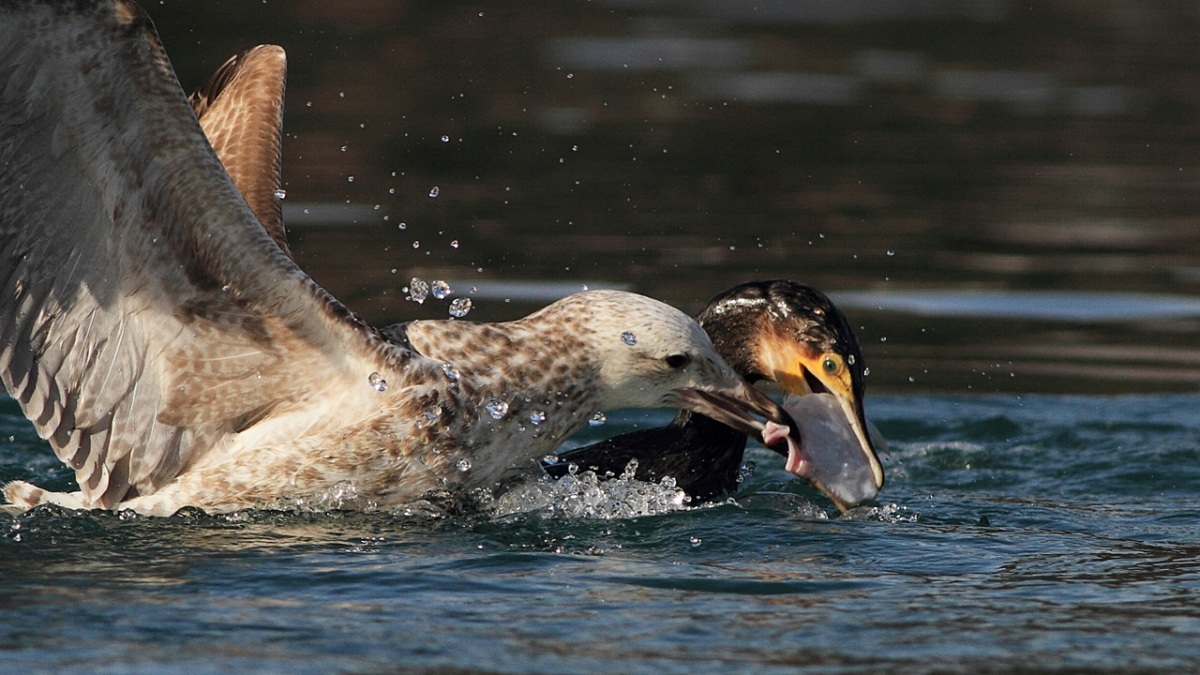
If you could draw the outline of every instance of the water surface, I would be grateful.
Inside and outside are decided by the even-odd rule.
[[[32,672],[90,671],[221,672],[241,668],[270,672],[369,672],[444,667],[496,672],[838,672],[965,670],[1189,670],[1200,666],[1200,516],[1194,493],[1200,478],[1200,425],[1197,396],[994,396],[874,397],[869,412],[890,440],[887,484],[878,504],[840,516],[826,500],[784,474],[778,457],[759,447],[749,457],[757,466],[732,502],[705,508],[680,507],[666,488],[531,485],[503,514],[438,519],[427,514],[246,512],[214,518],[190,512],[165,519],[40,509],[18,516],[0,516],[0,608],[0,652],[7,667]],[[4,479],[23,477],[46,483],[64,479],[8,404],[3,420],[13,437],[0,448]],[[666,420],[663,414],[623,413],[610,416],[605,434]]]
[[[629,288],[695,311],[713,294],[744,279],[786,277],[815,284],[842,302],[865,346],[869,413],[892,442],[879,503],[844,515],[782,471],[780,459],[760,448],[750,454],[757,467],[732,503],[688,509],[664,486],[527,485],[488,514],[248,512],[214,518],[190,512],[166,519],[41,509],[0,519],[0,664],[17,672],[367,672],[430,669],[512,672],[661,672],[1195,670],[1200,666],[1200,507],[1200,346],[1200,227],[1196,227],[1200,115],[1194,56],[1200,13],[1172,2],[1019,4],[1002,0],[724,3],[617,0],[488,3],[161,1],[147,4],[185,88],[195,87],[232,53],[265,41],[283,45],[290,54],[284,171],[286,220],[297,261],[348,306],[375,322],[447,316],[448,301],[406,302],[410,278],[446,279],[475,305],[469,319],[512,319],[583,286]],[[72,480],[8,400],[0,402],[0,476],[67,490]],[[617,413],[585,440],[667,420],[670,413]]]

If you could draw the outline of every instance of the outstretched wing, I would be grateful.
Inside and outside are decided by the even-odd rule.
[[[261,45],[231,58],[219,67],[189,99],[200,124],[226,171],[270,236],[284,251],[288,251],[280,201],[281,177],[281,136],[286,78],[286,56],[283,48],[273,45]]]
[[[146,14],[128,0],[16,0],[0,3],[0,379],[64,462],[74,468],[84,498],[93,506],[110,507],[131,496],[152,493],[201,456],[272,415],[301,412],[332,390],[364,384],[367,373],[406,358],[312,282],[259,224],[207,143]]]

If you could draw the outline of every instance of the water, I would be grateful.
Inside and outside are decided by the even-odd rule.
[[[778,457],[758,447],[749,457],[758,465],[733,502],[698,509],[673,503],[665,486],[620,487],[524,485],[524,494],[492,515],[446,518],[430,514],[245,512],[217,518],[189,512],[164,519],[40,509],[20,516],[0,515],[0,642],[5,668],[23,672],[229,672],[365,672],[435,668],[479,669],[491,672],[852,672],[964,670],[1190,670],[1200,667],[1200,512],[1194,500],[1200,477],[1200,396],[874,396],[868,410],[890,441],[887,484],[877,504],[840,516],[827,501],[783,474]],[[0,419],[0,476],[65,486],[69,479],[6,401]],[[667,413],[619,412],[585,438],[667,420]],[[639,504],[650,515],[618,517],[622,505]]]
[[[510,320],[583,287],[642,291],[694,313],[713,294],[744,279],[786,277],[818,285],[845,308],[865,345],[872,417],[892,443],[878,505],[840,516],[825,499],[786,476],[776,455],[753,449],[754,470],[733,503],[689,509],[669,485],[526,484],[485,515],[260,512],[156,519],[41,509],[0,519],[0,669],[24,672],[366,672],[444,668],[516,672],[1194,670],[1200,666],[1200,509],[1194,503],[1200,468],[1200,228],[1196,228],[1200,98],[1189,95],[1200,14],[1158,1],[1126,4],[872,1],[854,3],[558,2],[484,10],[452,2],[407,9],[403,3],[217,3],[171,0],[147,6],[185,88],[196,87],[231,54],[263,41],[285,45],[290,55],[282,204],[296,260],[339,299],[376,324],[415,318]],[[8,400],[0,403],[0,476],[68,489],[71,479]],[[669,419],[669,413],[616,413],[581,438],[598,438]],[[437,297],[426,278],[471,291],[472,305]],[[508,415],[507,401],[485,404],[494,418]]]

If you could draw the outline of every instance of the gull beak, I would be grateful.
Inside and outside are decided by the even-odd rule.
[[[713,419],[754,437],[760,437],[766,427],[765,423],[751,415],[756,415],[774,423],[787,426],[793,424],[792,420],[782,407],[761,391],[738,377],[735,384],[718,389],[687,388],[675,390],[666,405],[689,410]]]

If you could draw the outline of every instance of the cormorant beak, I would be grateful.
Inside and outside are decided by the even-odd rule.
[[[751,415],[758,415],[773,423],[790,426],[794,422],[781,406],[764,393],[739,378],[735,385],[716,390],[680,389],[673,392],[673,401],[667,404],[673,407],[684,408],[713,419],[753,437],[760,437],[766,427],[764,423]]]
[[[786,435],[774,426],[764,432],[764,443],[773,450],[788,457],[786,467],[788,471],[809,481],[831,499],[843,511],[872,500],[883,486],[884,476],[861,401],[854,393],[851,368],[840,355],[818,352],[807,345],[782,337],[764,338],[761,363],[768,374],[786,394],[783,407],[796,422]]]

